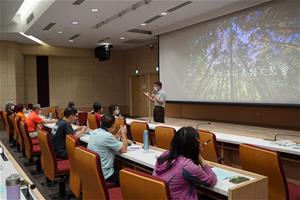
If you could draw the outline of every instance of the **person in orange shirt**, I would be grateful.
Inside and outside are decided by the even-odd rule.
[[[37,135],[36,128],[37,124],[42,123],[52,123],[55,121],[51,120],[53,121],[43,120],[39,115],[39,111],[40,113],[41,108],[39,104],[33,105],[32,112],[30,112],[25,121],[25,122],[27,125],[27,129],[29,133],[31,138],[37,137]]]
[[[17,104],[15,108],[16,114],[16,116],[19,116],[22,122],[25,122],[26,118],[24,113],[25,109],[24,105],[20,104],[18,104],[18,106]]]

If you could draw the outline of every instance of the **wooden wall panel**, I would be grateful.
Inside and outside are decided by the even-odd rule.
[[[280,128],[296,129],[300,129],[300,108],[280,107],[275,107],[249,106],[227,105],[218,105],[196,104],[188,104],[172,103],[168,103],[166,109],[166,117],[176,117],[190,119],[208,120],[235,123],[255,125]]]

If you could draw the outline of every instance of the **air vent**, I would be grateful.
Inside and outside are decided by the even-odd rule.
[[[158,16],[153,17],[150,19],[144,22],[144,23],[148,24],[160,18],[161,17],[163,16],[160,15],[156,15]]]
[[[137,33],[143,34],[150,35],[153,33],[151,31],[138,29],[131,29],[126,32]]]
[[[47,31],[53,27],[56,23],[50,23],[45,27],[42,29],[45,31]]]
[[[27,17],[26,21],[27,25],[33,20],[34,16],[33,12]]]
[[[187,1],[174,7],[166,11],[169,13],[179,9],[192,3],[192,1]]]
[[[110,40],[108,39],[112,39],[110,37],[106,37],[106,38],[101,39],[97,42],[100,43]]]
[[[77,34],[73,35],[73,36],[69,38],[69,40],[73,40],[78,37],[80,36],[80,34]]]
[[[82,4],[85,0],[75,0],[77,1],[73,2],[73,5],[78,5]]]
[[[136,39],[132,39],[130,40],[125,41],[122,43],[130,44],[134,44],[135,45],[139,44],[143,44],[150,41],[146,40],[140,40]]]

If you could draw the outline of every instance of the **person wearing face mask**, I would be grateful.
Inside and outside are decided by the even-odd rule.
[[[153,114],[154,122],[159,122],[163,123],[166,121],[164,120],[165,110],[166,95],[165,93],[162,89],[162,83],[158,81],[154,83],[154,89],[152,94],[151,96],[148,92],[144,92],[145,95],[154,103],[154,107]]]
[[[122,117],[120,113],[120,110],[119,105],[115,104],[113,104],[109,106],[109,113],[115,117],[116,118]]]

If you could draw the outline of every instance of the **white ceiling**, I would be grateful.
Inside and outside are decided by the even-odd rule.
[[[107,41],[113,44],[114,48],[119,49],[128,49],[143,44],[152,42],[156,35],[175,30],[179,28],[215,17],[226,14],[255,5],[268,1],[266,0],[201,0],[193,1],[192,3],[154,21],[146,26],[141,26],[140,24],[157,15],[180,4],[187,2],[182,0],[153,0],[149,3],[127,13],[117,19],[113,20],[97,29],[93,27],[98,23],[115,15],[127,8],[140,1],[124,0],[85,0],[81,5],[72,5],[75,0],[56,0],[36,19],[32,23],[31,25],[26,27],[25,33],[34,36],[51,45],[69,47],[74,47],[93,48],[97,46],[97,41],[107,37],[112,38]],[[3,26],[3,20],[6,24],[16,11],[15,7],[19,7],[22,0],[0,0],[7,8],[7,1],[19,2],[11,5],[15,9],[7,9],[6,12],[9,12],[4,20],[0,19]],[[0,29],[2,39],[14,40],[14,35],[16,36],[15,40],[20,41],[19,36],[15,33],[4,34]],[[141,29],[151,31],[153,35],[149,35],[126,32],[130,29]],[[124,41],[135,39],[146,41],[139,44],[126,44]],[[81,35],[71,43],[67,40],[76,33]],[[50,23],[56,23],[50,30],[46,31],[42,29]],[[99,12],[91,12],[91,8],[98,8]],[[73,26],[72,21],[77,21],[80,23]],[[125,37],[125,40],[120,40],[120,37]],[[60,35],[58,31],[64,31]]]

